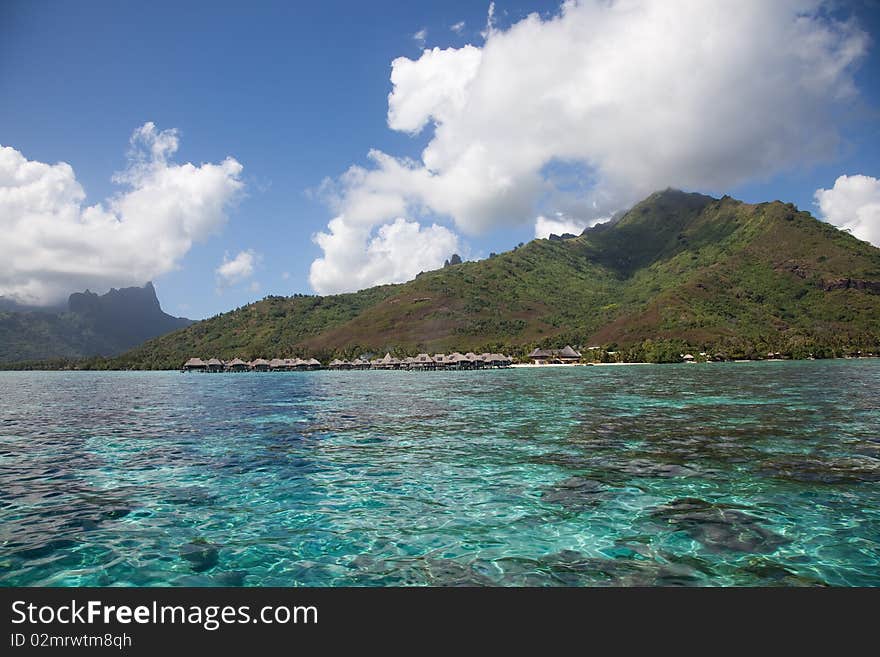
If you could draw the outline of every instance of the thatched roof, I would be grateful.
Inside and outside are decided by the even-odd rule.
[[[285,367],[287,364],[284,360],[276,358],[273,358],[269,363],[270,367],[274,368]]]
[[[311,365],[316,365],[320,366],[321,362],[314,358],[310,358],[306,363],[306,364]]]
[[[252,363],[253,366],[264,365],[269,365],[269,361],[266,361],[268,360],[261,358],[255,359]]]
[[[558,352],[558,357],[563,358],[580,358],[581,354],[573,349],[570,345],[565,345],[567,346]]]
[[[184,367],[205,367],[208,365],[200,358],[194,357],[189,359],[188,359],[184,365]]]
[[[550,358],[552,355],[550,351],[538,348],[537,348],[528,354],[528,358]]]
[[[223,362],[220,360],[216,358],[212,358],[207,361],[207,365],[210,366],[223,366]]]
[[[242,366],[246,366],[249,364],[248,363],[239,358],[236,358],[231,361],[227,362],[226,365],[228,367]]]

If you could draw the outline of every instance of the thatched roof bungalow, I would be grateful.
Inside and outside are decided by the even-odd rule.
[[[455,352],[446,357],[446,367],[450,369],[461,369],[467,367],[468,363],[468,359],[464,355],[459,352]]]
[[[242,372],[247,371],[251,368],[248,363],[239,358],[235,358],[225,364],[225,368],[227,371],[238,372]]]
[[[410,366],[411,369],[434,369],[437,365],[428,353],[420,353],[411,361]]]
[[[505,356],[495,353],[490,354],[484,354],[483,359],[486,364],[491,367],[503,367],[509,364]]]
[[[205,371],[207,368],[207,363],[200,358],[194,357],[189,359],[184,363],[183,368],[184,371]]]
[[[251,369],[255,371],[269,371],[270,367],[270,362],[262,358],[258,358],[251,362]]]
[[[224,363],[220,360],[216,358],[212,358],[207,361],[206,366],[206,370],[209,372],[222,372],[224,369]]]
[[[528,355],[528,358],[537,364],[547,364],[551,363],[556,364],[569,364],[578,362],[581,357],[581,353],[573,349],[570,345],[566,345],[563,349],[541,349],[537,348]]]
[[[401,365],[401,361],[393,356],[389,353],[385,353],[387,354],[381,359],[374,360],[372,364],[375,369],[399,369]]]
[[[565,362],[574,362],[579,361],[581,357],[581,353],[573,349],[570,345],[566,345],[563,349],[558,352],[556,356],[560,361]]]

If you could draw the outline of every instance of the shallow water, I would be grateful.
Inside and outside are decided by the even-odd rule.
[[[880,360],[496,370],[468,372],[320,372],[220,375],[166,373],[0,372],[0,585],[273,585],[880,585]]]

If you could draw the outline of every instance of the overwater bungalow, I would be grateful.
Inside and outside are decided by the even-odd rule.
[[[249,371],[250,368],[248,363],[239,358],[235,358],[225,364],[226,371],[235,372],[244,372]]]
[[[426,353],[420,353],[410,362],[409,367],[410,369],[421,370],[431,370],[436,368],[436,363],[430,355]]]
[[[396,358],[388,353],[382,358],[371,360],[359,358],[352,361],[335,359],[328,364],[329,369],[344,370],[356,369],[411,370],[424,370],[475,369],[510,366],[513,359],[506,355],[485,353],[479,355],[472,352],[465,354],[457,352],[449,355],[420,353],[416,357]],[[273,358],[269,360],[259,358],[247,363],[239,357],[227,362],[214,358],[204,362],[201,358],[190,358],[183,366],[183,371],[240,372],[249,371],[268,372],[279,372],[317,370],[323,367],[321,362],[314,358],[305,359],[297,358]]]
[[[466,357],[462,354],[458,352],[454,352],[446,357],[445,364],[446,369],[464,369],[468,362]]]
[[[207,363],[200,358],[194,357],[187,360],[184,364],[182,369],[187,372],[194,371],[199,371],[203,372],[207,370]]]
[[[492,367],[504,367],[510,364],[506,357],[500,354],[494,353],[492,354],[483,354],[483,359],[487,366]]]
[[[399,369],[400,365],[400,361],[389,353],[387,353],[383,358],[372,361],[370,366],[374,369],[388,370],[393,369]]]

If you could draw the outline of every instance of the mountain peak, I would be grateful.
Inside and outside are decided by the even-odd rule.
[[[103,295],[87,290],[69,295],[67,310],[57,309],[40,313],[28,312],[12,312],[0,318],[0,362],[10,362],[30,359],[91,356],[100,354],[109,355],[121,352],[154,337],[165,334],[193,323],[189,319],[173,317],[163,312],[152,283],[147,283],[143,287],[113,288]]]
[[[112,313],[119,312],[133,313],[137,315],[163,313],[153,284],[149,282],[142,287],[112,288],[104,295],[99,295],[87,289],[85,292],[71,294],[68,299],[68,308],[70,312],[81,314],[101,313],[108,311]]]

